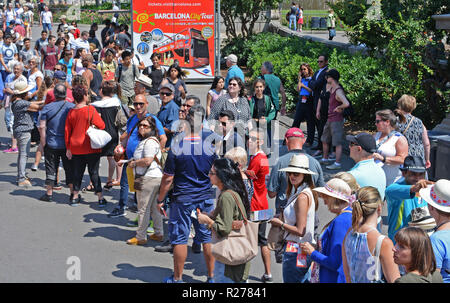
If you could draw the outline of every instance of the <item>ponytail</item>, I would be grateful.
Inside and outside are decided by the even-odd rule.
[[[376,188],[371,186],[367,186],[359,189],[356,194],[356,201],[352,205],[352,228],[354,232],[358,231],[360,225],[364,224],[367,218],[377,211],[378,206],[382,204],[381,196]]]

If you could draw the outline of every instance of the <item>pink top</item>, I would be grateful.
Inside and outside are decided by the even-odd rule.
[[[344,117],[342,112],[339,113],[334,111],[337,107],[341,105],[341,103],[336,100],[336,91],[342,88],[338,88],[332,93],[330,93],[329,103],[328,112],[328,121],[333,122],[338,122],[343,121]]]

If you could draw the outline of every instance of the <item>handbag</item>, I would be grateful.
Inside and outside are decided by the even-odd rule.
[[[125,147],[120,144],[119,144],[115,147],[114,152],[114,159],[117,163],[118,162],[121,160],[125,160],[126,158],[126,147]],[[129,138],[141,121],[142,120],[138,120],[138,121],[132,129],[127,135],[127,140],[126,142],[128,143]]]
[[[226,237],[220,238],[214,232],[212,236],[212,253],[216,260],[224,264],[233,266],[246,263],[253,259],[258,253],[258,228],[259,224],[248,220],[247,219],[239,204],[234,192],[231,193],[244,219],[242,220],[235,220],[232,224],[232,230]]]
[[[139,174],[135,173],[134,176],[134,189],[137,190],[141,190],[143,189],[144,181],[144,177],[151,165],[151,162],[150,165],[149,165],[144,173],[145,174]],[[156,138],[150,137],[152,138],[147,139],[144,144],[144,150],[145,148],[145,144],[151,139],[158,143],[159,145],[159,140],[158,142]],[[160,161],[158,160],[157,155],[155,155],[152,162],[154,161],[159,165],[161,165]]]
[[[334,29],[330,29],[329,32],[329,37],[335,37],[336,35],[336,30]]]
[[[112,138],[110,134],[104,130],[97,129],[95,126],[93,126],[89,117],[89,110],[90,106],[88,104],[88,118],[89,126],[86,132],[86,133],[89,137],[91,142],[91,148],[94,149],[100,149],[110,142]]]

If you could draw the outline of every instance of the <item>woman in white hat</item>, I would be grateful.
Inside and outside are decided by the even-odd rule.
[[[13,134],[17,141],[18,145],[18,186],[23,187],[27,187],[31,186],[31,183],[26,175],[26,165],[30,149],[31,133],[34,127],[34,123],[32,115],[32,112],[38,112],[43,106],[45,101],[33,102],[25,100],[29,92],[33,87],[26,82],[28,81],[17,81],[14,86],[13,94],[11,100],[11,109],[14,115]]]
[[[441,273],[444,283],[450,283],[450,181],[445,179],[441,179],[434,184],[420,190],[419,193],[422,198],[428,203],[428,207],[430,214],[435,220],[437,225],[434,233],[430,237],[436,261],[437,270]]]
[[[311,257],[314,262],[318,265],[313,267],[312,276],[313,281],[316,282],[318,277],[319,283],[345,283],[345,278],[342,267],[342,244],[346,233],[351,226],[352,220],[352,211],[351,204],[355,199],[349,186],[346,182],[340,179],[334,178],[326,183],[325,187],[320,187],[314,189],[324,201],[330,212],[335,214],[336,216],[333,220],[326,224],[319,238],[317,251],[310,242],[301,243],[300,246],[304,252]]]
[[[318,207],[317,198],[316,194],[312,192],[314,185],[311,175],[316,174],[309,169],[309,159],[304,155],[293,155],[288,167],[280,170],[287,172],[287,196],[289,197],[286,205],[280,218],[274,218],[269,222],[274,226],[280,226],[285,232],[283,237],[285,241],[282,265],[283,275],[283,282],[288,283],[303,283],[307,281],[309,268],[312,262],[310,257],[302,253],[298,243],[309,242],[315,245],[314,233],[315,213]]]

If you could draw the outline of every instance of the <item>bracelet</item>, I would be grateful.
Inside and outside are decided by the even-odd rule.
[[[383,155],[383,159],[382,161],[384,164],[386,160],[386,156]]]
[[[284,226],[285,224],[286,223],[282,223],[281,228],[281,229],[285,230]]]

